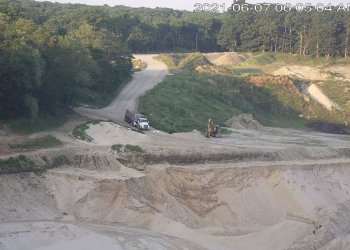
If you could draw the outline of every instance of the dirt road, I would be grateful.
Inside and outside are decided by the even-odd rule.
[[[2,224],[0,230],[0,249],[4,249],[19,250],[23,249],[30,250],[59,250],[63,249],[70,250],[80,249],[89,250],[101,249],[105,250],[128,249],[188,249],[199,250],[205,249],[191,242],[162,234],[150,231],[133,228],[129,228],[116,225],[96,224],[56,221],[36,221],[10,222]],[[11,232],[15,227],[18,232],[14,233]]]
[[[76,112],[83,116],[89,117],[94,119],[111,120],[117,122],[122,122],[124,119],[125,110],[130,109],[135,110],[137,107],[139,98],[163,80],[167,73],[167,69],[166,65],[161,62],[154,59],[155,54],[151,54],[147,55],[135,55],[136,58],[139,58],[147,64],[147,69],[135,73],[132,80],[120,93],[117,97],[108,107],[101,109],[94,109],[81,107],[75,109],[75,113]]]

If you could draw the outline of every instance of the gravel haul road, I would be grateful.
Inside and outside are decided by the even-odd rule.
[[[147,64],[147,68],[140,72],[136,72],[133,77],[132,81],[124,88],[113,102],[108,106],[102,109],[95,109],[83,107],[77,108],[76,107],[75,112],[79,113],[80,115],[95,119],[110,120],[116,122],[120,122],[124,121],[124,115],[126,109],[136,110],[138,105],[139,98],[154,87],[163,80],[168,72],[166,65],[163,63],[154,59],[155,54],[150,54],[146,55],[135,55],[135,57],[140,59]]]

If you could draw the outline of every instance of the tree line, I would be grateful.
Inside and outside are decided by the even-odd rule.
[[[350,14],[347,9],[330,8],[318,9],[314,7],[307,11],[297,11],[295,8],[287,11],[276,11],[278,6],[272,4],[268,10],[260,11],[255,11],[253,4],[246,4],[244,0],[238,0],[235,4],[246,5],[246,11],[229,10],[221,28],[218,38],[218,43],[229,50],[236,51],[264,51],[279,52],[306,55],[306,54],[318,57],[324,56],[329,57],[348,57],[350,44],[349,40],[350,32]]]
[[[97,104],[110,97],[123,82],[130,77],[131,65],[131,54],[126,44],[115,34],[93,24],[86,19],[81,19],[70,29],[61,34],[61,27],[45,24],[41,18],[30,12],[31,8],[26,9],[26,5],[37,4],[29,1],[5,1],[0,4],[0,119],[14,119],[26,117],[33,121],[42,115],[55,115],[82,103]],[[41,8],[50,7],[50,4],[43,3]],[[46,11],[52,11],[50,8]]]
[[[106,6],[98,7],[79,4],[63,4],[47,2],[38,2],[31,0],[2,0],[0,4],[0,119],[14,119],[26,117],[34,121],[42,115],[50,115],[54,116],[79,104],[98,104],[111,99],[123,82],[130,78],[132,53],[170,51],[203,51],[220,50],[221,46],[216,43],[216,38],[221,26],[221,21],[213,14],[194,14],[190,12],[165,9],[132,8],[121,6],[112,7]]]

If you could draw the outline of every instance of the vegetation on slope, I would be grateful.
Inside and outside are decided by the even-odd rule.
[[[184,71],[173,76],[168,76],[166,80],[142,98],[140,105],[140,111],[148,116],[154,127],[169,132],[191,131],[194,129],[205,130],[208,118],[212,118],[222,125],[228,119],[241,113],[252,113],[254,117],[265,125],[271,126],[294,127],[303,127],[305,124],[303,120],[298,117],[298,113],[292,108],[295,108],[292,102],[284,105],[279,102],[276,89],[270,88],[259,88],[247,83],[242,78],[232,77],[204,75],[197,74],[189,71]],[[278,92],[278,94],[289,96],[288,89]],[[300,98],[298,101],[303,102]]]
[[[64,156],[63,155],[55,157],[50,161],[45,157],[44,156],[42,160],[45,162],[41,164],[36,163],[27,157],[23,155],[21,155],[17,157],[11,157],[7,159],[2,160],[1,158],[0,161],[0,175],[7,174],[13,174],[25,172],[42,172],[48,169],[51,169],[59,167],[64,165],[68,165],[71,164],[69,160]]]
[[[61,146],[63,145],[63,143],[55,137],[51,135],[45,135],[47,136],[37,137],[39,138],[30,139],[21,143],[11,144],[9,146],[14,149],[36,149],[52,147]]]
[[[329,80],[321,84],[320,86],[324,93],[329,97],[336,102],[340,109],[342,113],[344,119],[350,126],[350,83],[349,81]]]
[[[208,118],[214,118],[221,126],[228,119],[241,113],[251,113],[260,122],[266,126],[305,128],[312,122],[326,122],[338,124],[344,124],[343,113],[337,110],[328,111],[314,101],[308,99],[300,92],[301,82],[286,77],[256,76],[254,82],[250,76],[222,75],[199,73],[192,69],[196,67],[192,60],[188,68],[185,64],[189,61],[185,58],[179,64],[182,70],[173,75],[168,77],[160,84],[140,100],[140,111],[148,116],[153,126],[157,128],[171,133],[175,132],[190,131],[194,129],[205,130]],[[175,65],[173,55],[162,55],[162,58]],[[290,59],[283,55],[285,61],[289,60],[295,62],[292,55]],[[198,65],[202,65],[202,61],[198,61]]]
[[[209,65],[211,64],[208,60],[203,54],[199,53],[192,53],[194,54],[190,54],[182,60],[181,60],[177,66],[178,67],[184,69],[190,70],[194,70],[197,66]]]
[[[269,52],[263,53],[255,53],[242,64],[245,65],[262,65],[275,64],[288,65],[315,66],[320,66],[330,64],[334,64],[341,60],[333,58],[326,58],[322,57],[318,58],[308,55],[292,55],[283,53]]]

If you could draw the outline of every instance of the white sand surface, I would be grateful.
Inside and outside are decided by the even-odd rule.
[[[273,75],[286,75],[302,79],[311,80],[320,80],[320,81],[324,80],[328,77],[327,74],[322,73],[318,70],[314,68],[307,66],[285,66],[273,72]]]

